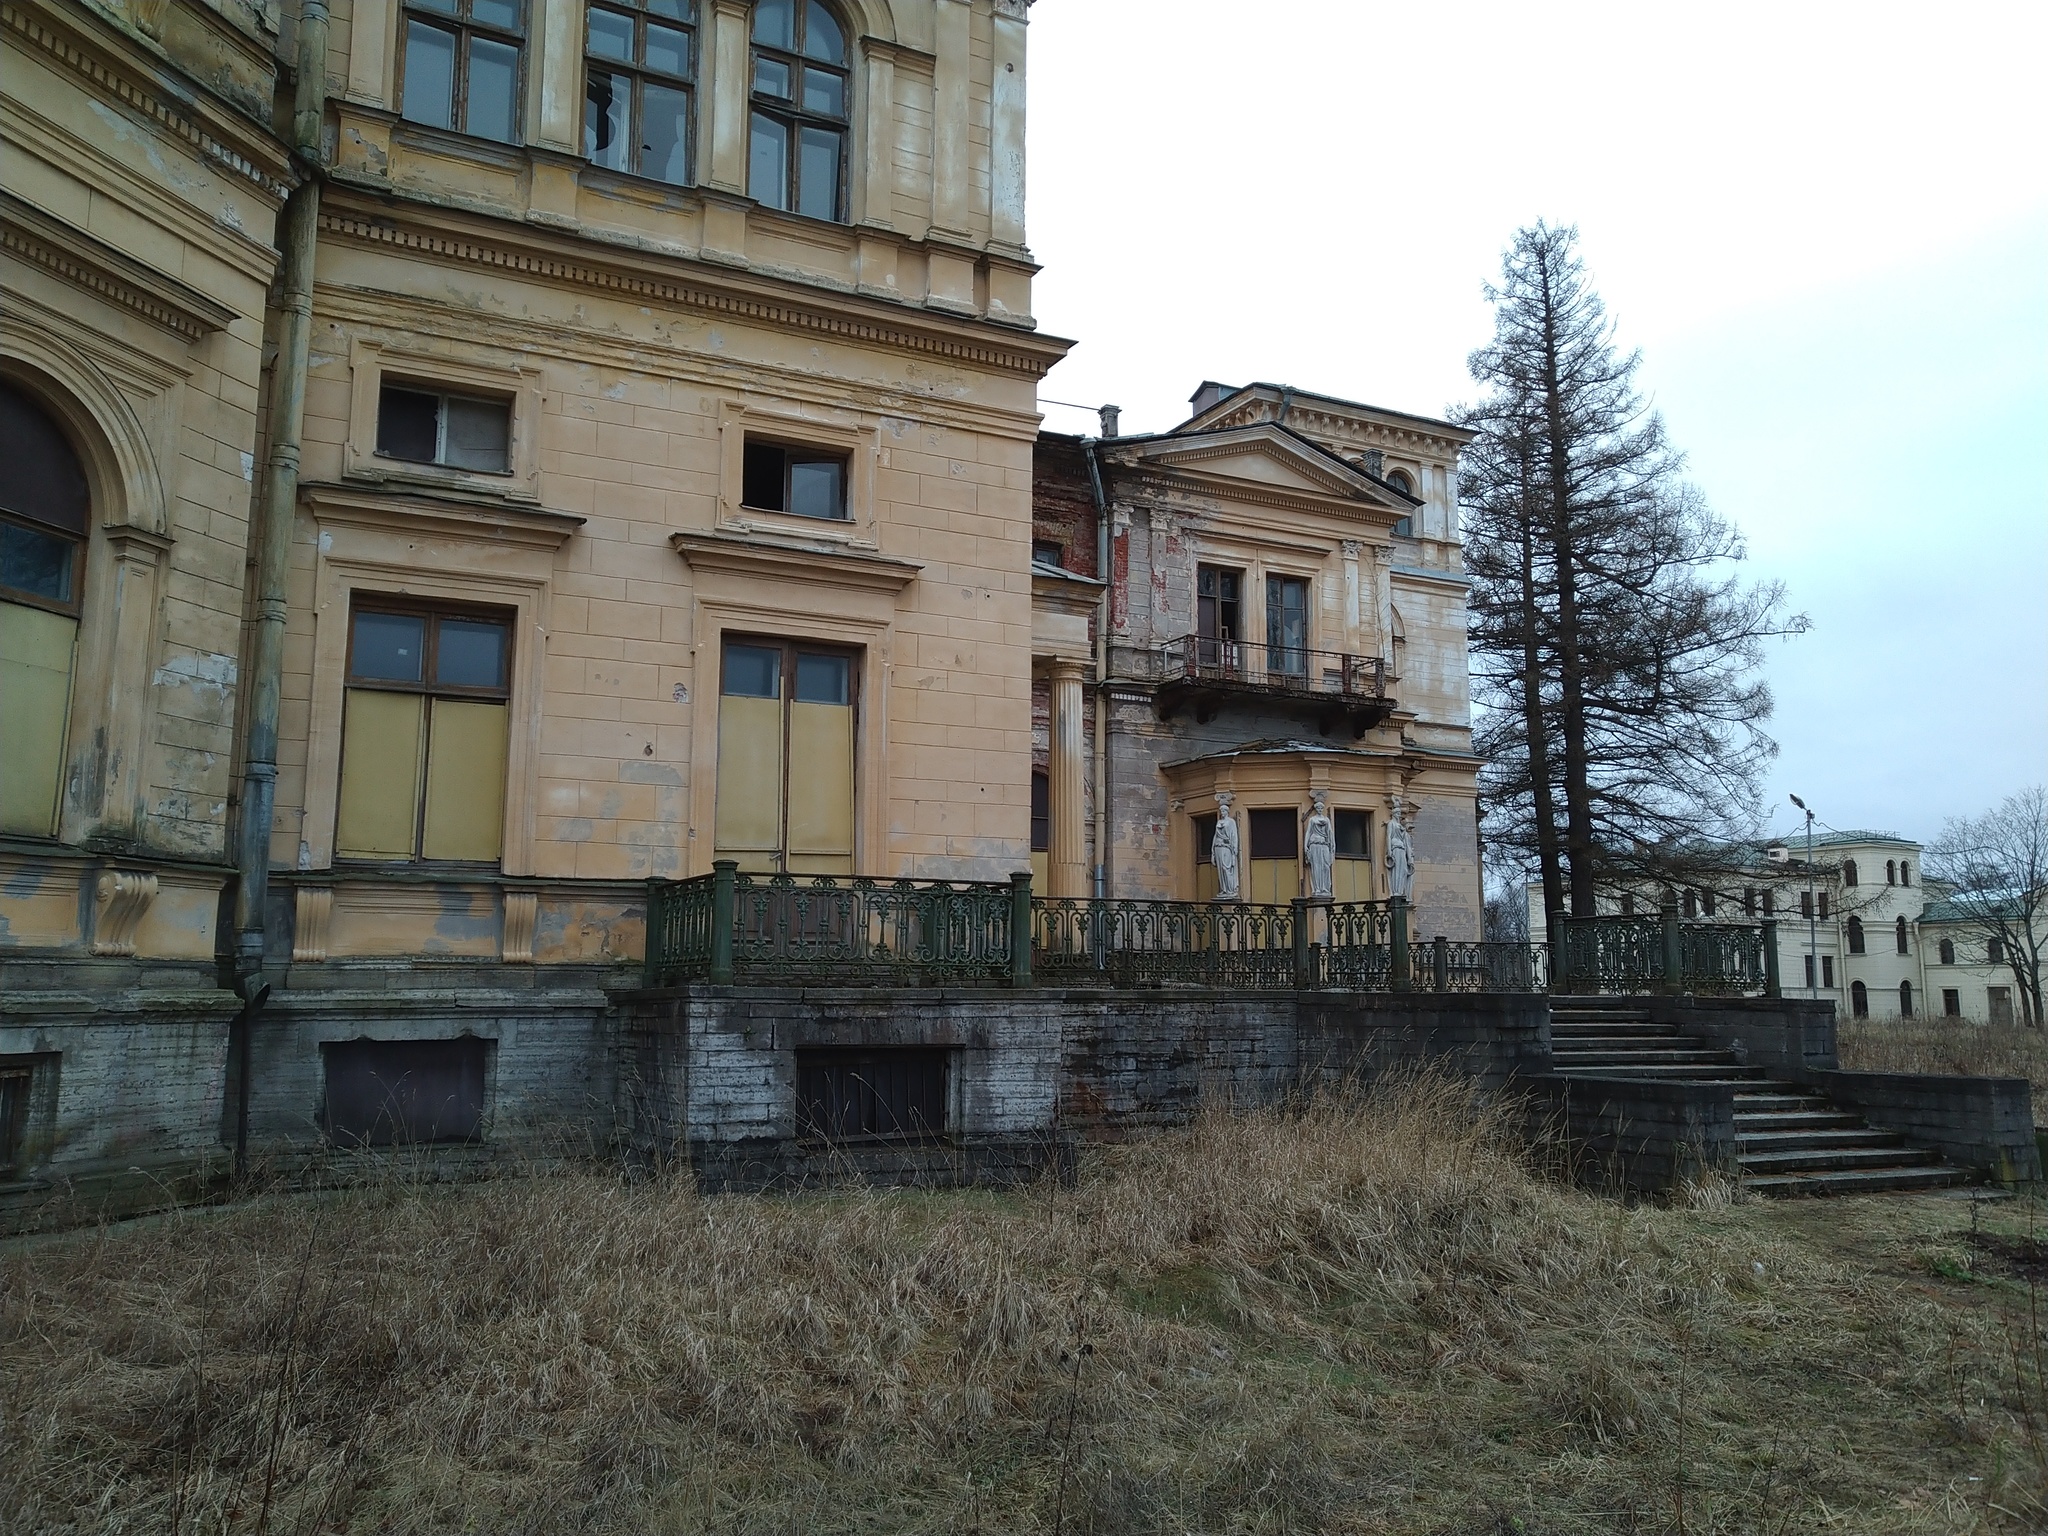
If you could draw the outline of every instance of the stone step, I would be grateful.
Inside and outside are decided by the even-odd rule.
[[[1619,1041],[1661,1043],[1684,1039],[1674,1027],[1623,1023],[1577,1024],[1552,1022],[1553,1041]]]
[[[1782,1152],[1897,1148],[1904,1145],[1903,1138],[1894,1133],[1859,1126],[1828,1128],[1754,1131],[1737,1122],[1737,1145],[1743,1155]]]
[[[1832,1106],[1822,1095],[1774,1086],[1768,1090],[1739,1092],[1735,1095],[1734,1110],[1737,1117],[1753,1114],[1810,1113],[1834,1113]]]
[[[1561,1061],[1553,1066],[1558,1075],[1627,1078],[1646,1080],[1692,1080],[1743,1085],[1754,1082],[1763,1076],[1763,1068],[1728,1065],[1706,1065],[1584,1066]]]
[[[1825,1148],[1810,1150],[1764,1151],[1754,1152],[1739,1147],[1737,1161],[1744,1174],[1765,1175],[1790,1172],[1938,1166],[1934,1159],[1923,1150],[1902,1146],[1861,1148]]]
[[[1660,1048],[1613,1049],[1603,1046],[1554,1050],[1554,1060],[1576,1066],[1613,1065],[1645,1066],[1659,1065],[1740,1065],[1739,1061],[1731,1052],[1708,1049]]]
[[[1553,1005],[1550,1012],[1553,1023],[1560,1022],[1583,1024],[1608,1023],[1629,1023],[1650,1024],[1650,1016],[1647,1010],[1604,1010],[1590,1010]]]
[[[1808,1130],[1853,1129],[1864,1127],[1864,1122],[1859,1116],[1831,1110],[1807,1108],[1755,1112],[1746,1110],[1742,1105],[1746,1095],[1737,1095],[1735,1118],[1738,1137],[1760,1132]]]
[[[1818,1197],[1937,1189],[1969,1182],[1969,1174],[1943,1163],[1926,1166],[1778,1174],[1745,1177],[1743,1183],[1750,1191],[1773,1197]]]

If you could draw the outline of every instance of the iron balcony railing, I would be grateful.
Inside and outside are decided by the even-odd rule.
[[[709,876],[650,884],[645,980],[654,989],[689,983],[801,986],[1028,986],[1035,980],[1071,987],[1485,991],[1538,991],[1545,968],[1533,947],[1435,940],[1411,947],[1408,903],[1294,901],[1284,904],[1031,898],[1027,874],[999,883],[750,876],[723,860]]]
[[[1169,642],[1159,651],[1159,679],[1162,684],[1190,684],[1332,698],[1367,703],[1386,698],[1386,675],[1384,659],[1344,653],[1189,635]]]
[[[1653,916],[1553,917],[1550,928],[1553,990],[1566,993],[1741,995],[1781,995],[1775,922],[1721,923],[1683,921],[1669,908]]]

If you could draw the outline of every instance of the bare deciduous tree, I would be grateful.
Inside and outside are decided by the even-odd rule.
[[[1518,852],[1541,872],[1546,910],[1592,916],[1596,890],[1640,880],[1682,881],[1707,850],[1753,832],[1758,778],[1776,747],[1763,732],[1773,701],[1757,673],[1766,639],[1804,631],[1804,617],[1784,617],[1778,584],[1744,585],[1726,568],[1745,556],[1741,537],[1682,478],[1683,460],[1634,386],[1640,355],[1619,353],[1603,305],[1586,278],[1573,230],[1539,224],[1518,232],[1504,259],[1502,284],[1486,290],[1495,310],[1496,336],[1469,361],[1485,396],[1453,414],[1478,432],[1460,471],[1469,567],[1474,577],[1472,638],[1490,844]]]
[[[1931,888],[1937,885],[1952,909],[1987,942],[1997,941],[2014,976],[2028,1023],[2037,1028],[2043,1025],[2042,946],[2048,939],[2048,788],[2034,786],[2010,797],[1986,814],[1947,820],[1938,839],[1923,850],[1923,879]]]

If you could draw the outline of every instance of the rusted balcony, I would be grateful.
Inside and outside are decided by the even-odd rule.
[[[1340,723],[1348,725],[1354,739],[1386,718],[1395,706],[1387,694],[1385,662],[1382,658],[1187,635],[1160,648],[1155,707],[1161,719],[1170,719],[1184,708],[1205,724],[1231,705],[1290,713],[1316,719],[1321,734],[1329,736]]]

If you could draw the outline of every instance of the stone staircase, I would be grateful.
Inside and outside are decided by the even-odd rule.
[[[1733,1088],[1738,1163],[1745,1186],[1759,1193],[1780,1196],[1851,1194],[1882,1191],[1935,1189],[1966,1182],[1971,1176],[1892,1133],[1871,1127],[1860,1115],[1841,1110],[1819,1091],[1768,1079],[1762,1067],[1743,1064],[1734,1053],[1680,1034],[1675,1025],[1651,1023],[1648,1009],[1628,998],[1571,997],[1553,1000],[1551,1022],[1555,1072],[1565,1076],[1727,1083]]]

